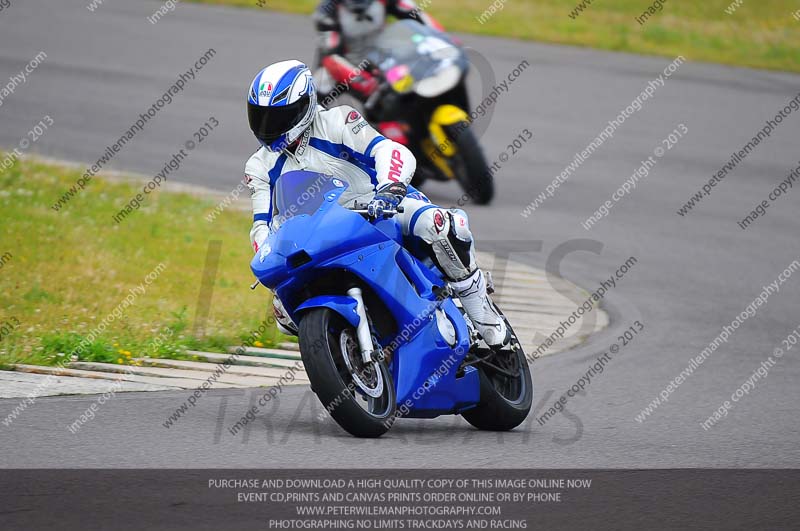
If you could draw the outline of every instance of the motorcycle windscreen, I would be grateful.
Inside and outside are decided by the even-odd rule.
[[[302,171],[292,171],[280,176],[273,187],[272,194],[273,216],[273,226],[278,226],[293,217],[314,214],[331,193],[338,197],[348,185],[344,181],[324,174]]]
[[[420,96],[428,98],[437,96],[453,88],[461,79],[468,65],[467,60],[463,52],[448,35],[413,20],[401,20],[391,25],[381,33],[375,42],[375,52],[371,60],[387,70],[387,78],[398,93],[406,93],[412,86]],[[402,72],[401,79],[392,79],[398,77],[398,72]]]

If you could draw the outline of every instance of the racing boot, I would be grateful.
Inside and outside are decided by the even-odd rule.
[[[511,332],[506,323],[487,294],[486,278],[481,270],[477,270],[464,280],[450,282],[465,311],[486,343],[493,348],[501,348],[510,342]]]

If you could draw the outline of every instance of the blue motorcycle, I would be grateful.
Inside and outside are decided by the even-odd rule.
[[[337,202],[348,186],[343,180],[313,172],[295,171],[280,176],[272,189],[272,232],[250,264],[259,282],[275,292],[298,327],[301,356],[313,390],[332,418],[350,434],[360,437],[380,437],[400,418],[432,418],[446,414],[461,414],[471,425],[484,430],[511,430],[523,422],[531,409],[533,390],[530,368],[516,334],[506,348],[493,350],[484,343],[431,259],[404,245],[401,227],[392,217],[403,210],[387,211],[381,219],[370,219],[363,204],[347,208]]]

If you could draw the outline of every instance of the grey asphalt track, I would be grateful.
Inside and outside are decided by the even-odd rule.
[[[534,362],[537,414],[542,415],[636,319],[645,327],[578,396],[569,399],[567,410],[541,426],[532,418],[521,430],[503,435],[476,432],[460,419],[403,420],[379,442],[351,439],[330,422],[315,420],[320,407],[307,388],[286,389],[274,410],[266,407],[250,430],[233,436],[226,431],[245,411],[258,392],[212,391],[170,430],[161,424],[186,397],[179,392],[124,393],[103,406],[96,418],[74,436],[66,428],[94,397],[42,398],[2,433],[1,467],[626,467],[799,467],[800,346],[792,348],[718,424],[706,432],[699,425],[738,389],[800,322],[800,273],[790,278],[642,424],[633,418],[771,282],[799,255],[796,191],[789,191],[746,231],[735,225],[799,163],[800,113],[793,113],[686,217],[675,211],[798,93],[800,76],[688,62],[528,219],[520,213],[586,145],[666,67],[671,58],[645,57],[463,35],[464,41],[489,59],[499,80],[524,59],[531,65],[499,100],[482,143],[489,161],[495,160],[526,127],[536,138],[508,160],[496,176],[498,194],[491,207],[467,207],[481,250],[528,249],[511,257],[541,267],[554,262],[565,277],[592,291],[632,255],[639,260],[604,300],[613,324],[582,347]],[[111,168],[153,175],[211,115],[222,123],[171,179],[229,192],[241,177],[244,160],[256,148],[246,127],[243,100],[249,80],[261,66],[290,56],[310,60],[314,38],[309,20],[298,16],[182,4],[153,26],[146,19],[161,3],[106,0],[94,13],[86,10],[86,0],[27,0],[0,12],[0,87],[41,50],[48,58],[0,105],[0,146],[11,148],[47,113],[55,123],[29,152],[91,164],[209,47],[217,56],[114,159]],[[580,226],[681,123],[689,130],[627,197],[588,232]],[[454,184],[427,187],[433,200],[451,206],[460,194]],[[0,415],[4,418],[17,401],[1,400]],[[556,248],[566,243],[569,253],[558,261]],[[479,83],[473,82],[473,101],[478,104]]]

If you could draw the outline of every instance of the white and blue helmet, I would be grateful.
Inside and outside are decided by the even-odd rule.
[[[255,76],[249,91],[247,103],[249,124],[252,131],[261,144],[269,151],[281,151],[298,139],[311,124],[315,116],[317,104],[316,93],[310,69],[300,61],[289,60],[273,64],[263,69]]]

